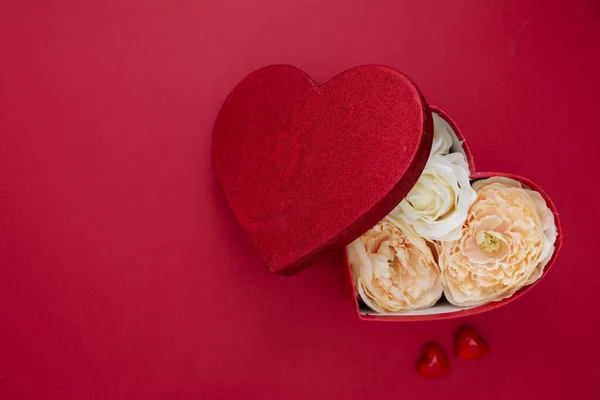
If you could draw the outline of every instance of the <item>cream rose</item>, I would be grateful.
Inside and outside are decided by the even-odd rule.
[[[417,235],[411,227],[403,222],[390,217],[386,218],[348,246],[348,253],[355,286],[359,296],[370,309],[379,312],[401,312],[431,307],[441,297],[443,290],[440,277],[440,272],[433,253],[425,240]]]
[[[466,219],[469,207],[475,199],[475,192],[471,187],[469,179],[470,173],[468,164],[465,155],[461,152],[449,153],[453,140],[450,133],[453,129],[440,117],[434,113],[434,138],[430,157],[418,181],[401,203],[392,211],[391,215],[405,221],[412,226],[419,235],[431,240],[438,240],[442,241],[455,240],[460,237],[461,227]]]
[[[446,299],[453,304],[460,306],[478,306],[489,302],[501,300],[511,296],[522,287],[532,283],[542,275],[545,266],[553,254],[557,233],[553,214],[540,194],[527,188],[519,182],[509,178],[495,177],[474,182],[473,186],[477,194],[477,199],[470,208],[468,218],[462,229],[462,236],[457,240],[443,243],[439,261]]]
[[[432,113],[433,120],[434,126],[434,136],[431,150],[431,154],[436,154],[445,155],[449,153],[453,143],[452,133],[453,131],[449,124],[442,118],[436,113]]]

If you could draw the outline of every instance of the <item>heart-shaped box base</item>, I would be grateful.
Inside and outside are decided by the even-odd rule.
[[[346,278],[347,292],[355,305],[359,318],[372,321],[376,320],[383,321],[424,321],[454,318],[486,312],[503,306],[516,300],[535,287],[548,272],[554,263],[562,246],[562,231],[559,216],[553,202],[543,189],[532,181],[519,175],[496,172],[476,172],[474,159],[466,140],[457,125],[444,111],[432,105],[430,109],[444,119],[450,126],[453,132],[449,132],[454,136],[452,152],[460,151],[466,156],[472,173],[471,181],[493,177],[506,177],[519,181],[531,189],[541,194],[554,216],[557,232],[554,253],[545,268],[542,277],[533,283],[519,290],[512,296],[503,300],[475,307],[459,307],[451,304],[442,298],[431,308],[400,313],[378,313],[371,310],[359,301],[354,285],[347,251],[338,254],[338,258],[341,262],[343,273]]]

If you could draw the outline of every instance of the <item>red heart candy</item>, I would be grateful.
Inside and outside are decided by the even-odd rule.
[[[382,66],[360,66],[342,73],[323,85],[317,85],[311,78],[295,67],[278,65],[264,68],[249,75],[232,91],[220,110],[213,132],[213,162],[218,179],[229,205],[247,237],[263,261],[272,272],[290,274],[346,244],[367,230],[396,206],[416,182],[428,158],[432,137],[431,114],[417,87],[405,75],[391,68]]]
[[[417,363],[416,367],[419,374],[424,377],[440,377],[450,373],[449,363],[448,359],[443,349],[437,344],[431,343],[426,345],[423,356]]]
[[[489,343],[480,337],[474,329],[470,327],[463,327],[459,329],[456,337],[455,346],[455,352],[457,357],[462,360],[475,360],[486,356],[489,354],[490,348]]]

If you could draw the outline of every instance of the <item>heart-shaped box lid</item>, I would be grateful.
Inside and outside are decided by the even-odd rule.
[[[392,210],[414,186],[426,163],[431,149],[433,126],[430,110],[417,86],[405,74],[386,66],[364,65],[347,70],[322,85],[318,85],[306,74],[293,66],[273,65],[253,72],[238,84],[228,96],[218,115],[213,132],[213,163],[219,182],[232,211],[252,245],[271,272],[289,275],[313,263],[332,251],[343,247],[368,230]]]

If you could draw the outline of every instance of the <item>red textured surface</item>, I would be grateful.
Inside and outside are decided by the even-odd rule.
[[[600,44],[597,1],[490,0],[349,2],[345,1],[121,1],[1,1],[0,7],[0,399],[152,399],[175,398],[230,399],[390,399],[529,398],[597,399],[600,349],[594,341],[600,334],[597,291],[600,279],[595,242],[600,216],[597,212],[598,139],[597,119],[600,60],[595,51]],[[371,63],[392,65],[414,78],[430,103],[442,106],[466,133],[479,170],[524,174],[546,190],[561,213],[564,247],[550,274],[526,296],[498,310],[472,317],[423,323],[368,323],[359,320],[344,293],[342,269],[327,260],[288,279],[266,272],[234,220],[215,179],[210,154],[212,130],[218,110],[233,86],[250,71],[275,62],[297,65],[320,83],[355,65]],[[450,356],[456,329],[463,324],[474,326],[493,348],[488,357],[474,362],[452,362],[450,375],[429,381],[416,375],[415,364],[426,341],[439,342]]]
[[[270,271],[290,275],[324,257],[328,252],[341,248],[362,234],[391,211],[413,187],[424,167],[430,153],[433,127],[429,109],[417,87],[402,73],[386,66],[359,66],[344,72],[320,86],[299,69],[291,66],[276,65],[263,68],[250,74],[233,90],[220,110],[215,126],[213,141],[213,161],[218,178],[229,205],[249,240]]]

